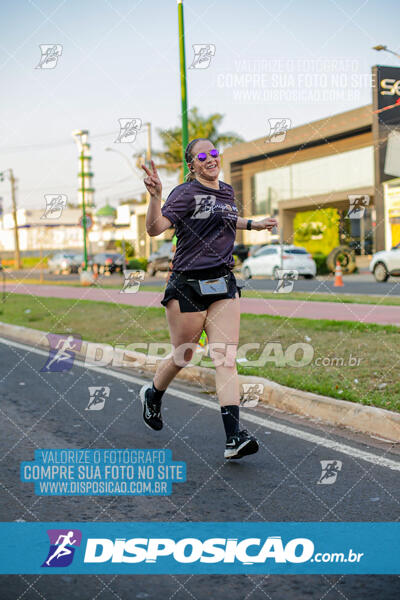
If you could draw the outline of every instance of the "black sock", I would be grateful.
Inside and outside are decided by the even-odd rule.
[[[153,381],[152,387],[150,391],[150,400],[155,403],[161,403],[162,397],[165,391],[166,390],[158,390],[155,386]]]
[[[239,432],[239,405],[230,405],[228,406],[221,406],[221,413],[224,426],[227,438],[230,436],[235,435]]]

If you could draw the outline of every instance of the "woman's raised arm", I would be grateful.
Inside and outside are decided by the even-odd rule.
[[[147,175],[144,180],[146,188],[150,195],[150,201],[146,217],[146,231],[151,237],[159,235],[172,225],[171,221],[161,214],[161,208],[162,186],[156,167],[153,161],[151,161],[152,170],[151,171],[144,165],[141,166]]]

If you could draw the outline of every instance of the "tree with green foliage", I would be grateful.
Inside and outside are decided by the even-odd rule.
[[[129,241],[125,241],[125,255],[127,259],[132,258],[135,256],[135,252],[134,247]],[[120,240],[116,240],[115,242],[115,246],[122,254],[124,245],[122,241]]]

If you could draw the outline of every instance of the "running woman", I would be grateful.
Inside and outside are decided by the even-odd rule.
[[[185,152],[185,159],[189,169],[188,180],[173,190],[161,208],[162,186],[155,165],[151,163],[152,169],[142,166],[147,175],[143,181],[151,197],[146,218],[147,233],[151,236],[157,236],[169,228],[175,226],[177,245],[172,272],[166,287],[162,303],[165,307],[173,351],[172,355],[160,362],[151,385],[144,385],[140,391],[144,423],[153,430],[161,430],[163,426],[161,411],[162,397],[170,383],[180,370],[190,362],[204,328],[208,337],[210,351],[216,370],[216,389],[226,436],[225,459],[237,459],[257,452],[259,447],[257,439],[239,426],[240,391],[236,363],[236,352],[239,339],[240,315],[239,299],[240,295],[232,269],[234,265],[232,253],[237,229],[271,230],[278,225],[273,217],[254,221],[239,216],[235,205],[233,188],[218,179],[221,167],[219,152],[209,140],[198,137],[189,143]]]

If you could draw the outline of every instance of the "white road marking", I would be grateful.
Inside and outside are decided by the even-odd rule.
[[[400,462],[362,450],[356,447],[350,446],[334,440],[324,438],[318,435],[307,432],[297,428],[272,421],[270,419],[241,411],[241,421],[245,420],[251,423],[273,430],[277,432],[297,438],[349,456],[363,460],[381,467],[385,467],[395,471],[400,471]],[[85,365],[83,361],[75,359],[73,364],[104,375],[111,376],[121,380],[136,384],[141,386],[150,380],[115,371],[109,368]],[[173,387],[169,387],[166,393],[181,398],[190,402],[219,412],[220,409],[218,404],[207,399],[195,396],[182,391]],[[0,337],[0,343],[48,357],[48,351],[32,347]]]

